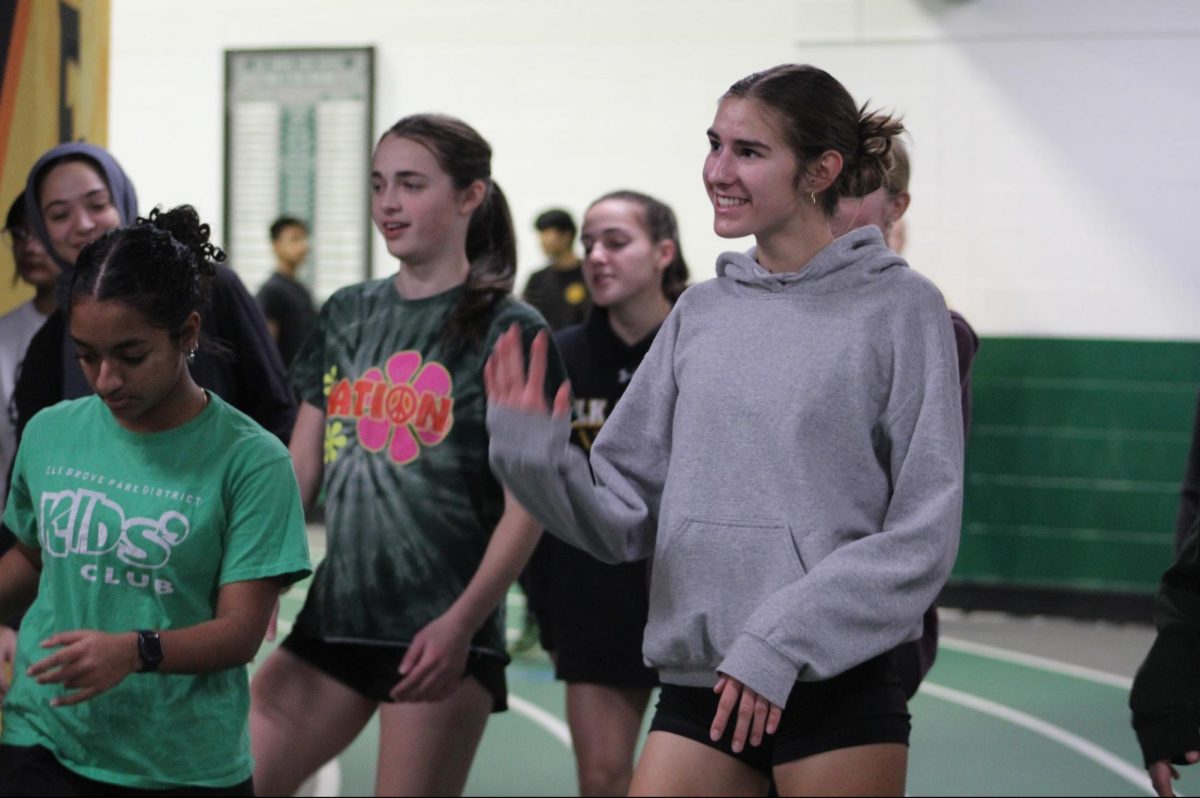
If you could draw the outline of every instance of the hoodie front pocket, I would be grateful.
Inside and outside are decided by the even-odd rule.
[[[806,572],[788,524],[750,520],[683,519],[659,546],[655,556],[651,593],[651,620],[647,630],[645,652],[654,665],[669,668],[715,665],[725,655],[751,615],[771,594],[802,577]]]

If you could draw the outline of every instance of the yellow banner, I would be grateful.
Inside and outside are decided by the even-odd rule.
[[[5,213],[23,188],[29,170],[40,154],[62,141],[85,140],[104,146],[107,142],[108,74],[110,30],[110,0],[20,0],[0,4],[0,45],[3,55],[3,73],[0,90],[0,217]],[[8,239],[0,247],[0,314],[33,296],[27,285],[12,285],[14,267]]]

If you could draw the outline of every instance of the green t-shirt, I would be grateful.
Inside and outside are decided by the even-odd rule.
[[[428,298],[410,301],[399,296],[392,277],[351,286],[335,293],[322,308],[316,327],[291,366],[291,380],[305,402],[325,410],[324,479],[326,494],[327,553],[318,568],[295,632],[329,641],[407,644],[420,629],[446,611],[462,593],[479,566],[492,533],[503,512],[503,490],[489,468],[483,367],[499,335],[518,322],[527,342],[546,324],[531,307],[507,298],[498,305],[482,343],[448,352],[440,340],[446,319],[463,291],[461,286]],[[506,659],[502,610],[498,608],[472,639],[472,650]],[[557,388],[565,372],[552,342],[547,384]]]
[[[66,768],[92,779],[143,790],[184,786],[226,787],[245,781],[252,773],[248,727],[249,697],[247,668],[238,667],[201,675],[131,674],[110,690],[77,705],[53,708],[49,700],[66,692],[62,685],[41,685],[23,674],[29,665],[53,652],[38,645],[54,633],[82,629],[116,632],[186,628],[214,618],[219,587],[232,582],[270,578],[290,583],[311,571],[298,488],[287,451],[278,440],[251,419],[210,392],[208,405],[197,417],[176,429],[141,435],[122,428],[97,396],[60,403],[31,419],[16,459],[5,522],[24,545],[41,548],[42,566],[37,596],[21,624],[12,687],[3,705],[3,744],[47,747]]]

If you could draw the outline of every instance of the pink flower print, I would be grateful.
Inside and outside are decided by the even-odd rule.
[[[357,423],[358,437],[360,444],[370,451],[377,452],[381,451],[388,445],[392,431],[392,425],[385,419],[373,419],[368,416],[362,416]],[[385,382],[382,371],[377,368],[372,368],[362,375],[361,380],[376,383],[384,384]]]
[[[379,452],[386,447],[393,462],[402,465],[413,462],[420,454],[422,442],[425,446],[437,445],[448,435],[453,423],[452,379],[448,371],[439,363],[431,362],[422,366],[423,357],[415,350],[393,354],[385,364],[386,375],[378,368],[368,370],[355,385],[355,394],[362,397],[360,406],[363,410],[357,422],[358,438],[361,445],[370,451]]]
[[[427,365],[412,383],[419,396],[426,396],[449,397],[452,390],[452,382],[450,374],[441,364],[435,362]],[[417,429],[418,438],[427,446],[433,446],[443,441],[450,429],[449,425],[439,425],[426,423]]]

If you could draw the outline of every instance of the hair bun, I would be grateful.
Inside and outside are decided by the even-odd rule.
[[[211,265],[226,261],[226,253],[209,241],[211,229],[207,223],[202,223],[195,208],[189,205],[180,205],[165,212],[161,210],[161,206],[154,208],[145,221],[166,232],[195,255],[198,261]]]
[[[899,120],[891,115],[878,112],[869,112],[865,104],[859,109],[857,127],[857,143],[853,159],[847,161],[839,179],[838,196],[862,197],[883,186],[893,163],[892,152],[894,139],[904,132],[904,126]]]
[[[859,153],[864,156],[874,158],[887,158],[891,154],[893,138],[903,130],[902,126],[890,116],[877,113],[867,113],[864,105],[859,121]]]

